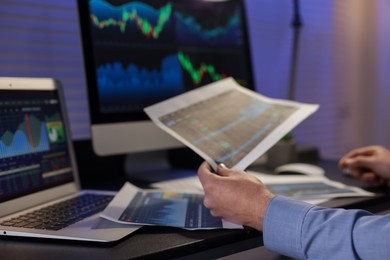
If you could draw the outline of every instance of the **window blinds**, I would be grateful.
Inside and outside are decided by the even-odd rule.
[[[0,76],[29,77],[52,77],[60,80],[64,88],[67,108],[71,126],[72,135],[73,139],[84,139],[90,136],[85,80],[77,13],[75,0],[58,1],[46,0],[1,0],[0,5]]]
[[[390,37],[388,36],[387,15],[390,6],[387,0],[366,1],[346,0],[342,1],[316,0],[300,0],[303,25],[300,36],[299,54],[296,71],[296,87],[295,100],[321,104],[321,110],[298,127],[295,134],[298,141],[319,146],[323,157],[336,159],[354,146],[372,143],[378,143],[390,146],[389,125],[386,114],[380,111],[387,111],[387,101],[389,90],[388,63],[389,52],[387,47]],[[90,137],[90,128],[83,61],[76,4],[76,0],[0,0],[0,76],[51,77],[59,79],[64,87],[73,139],[86,139]],[[262,94],[278,98],[287,98],[293,31],[291,27],[292,13],[292,1],[258,0],[246,0],[249,22],[256,87]],[[376,97],[383,105],[378,105],[375,125],[369,126],[378,130],[371,133],[361,132],[354,136],[356,127],[351,129],[350,125],[365,127],[364,119],[355,114],[356,100],[367,98],[359,96],[356,86],[361,81],[368,82],[369,87],[376,85],[379,91]],[[359,44],[355,36],[364,35],[364,30],[368,30],[355,25],[355,19],[374,19],[378,22],[379,40],[366,41]],[[355,73],[362,70],[356,62],[362,54],[361,50],[378,47],[377,56],[370,61],[377,62],[378,73]],[[372,4],[378,8],[377,15],[373,12],[361,14],[353,12],[351,6],[364,5]],[[367,136],[364,142],[356,142]],[[371,91],[364,91],[365,95]]]

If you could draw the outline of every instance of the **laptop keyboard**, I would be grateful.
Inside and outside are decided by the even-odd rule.
[[[84,194],[77,197],[48,206],[19,216],[2,222],[0,225],[7,226],[31,228],[36,229],[55,230],[59,230],[66,227],[103,210],[109,203],[113,199],[114,195],[88,194]]]

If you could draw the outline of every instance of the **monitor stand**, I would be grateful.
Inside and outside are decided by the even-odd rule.
[[[127,179],[131,182],[150,184],[150,183],[170,180],[180,178],[192,176],[196,174],[197,167],[200,165],[201,160],[185,149],[181,149],[177,149],[156,151],[136,153],[126,154],[124,162],[124,167]]]

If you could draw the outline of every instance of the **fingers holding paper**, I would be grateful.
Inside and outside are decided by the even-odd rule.
[[[220,217],[231,222],[251,227],[261,231],[263,226],[263,222],[265,211],[273,195],[257,177],[243,171],[229,169],[220,164],[217,168],[215,173],[208,163],[204,161],[198,169],[198,175],[201,183],[204,189],[205,194],[204,205],[209,208],[213,216]]]

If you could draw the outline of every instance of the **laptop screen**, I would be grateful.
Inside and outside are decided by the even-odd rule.
[[[73,176],[65,128],[58,91],[54,90],[46,91],[5,90],[0,92],[0,203],[15,198],[72,181]]]

